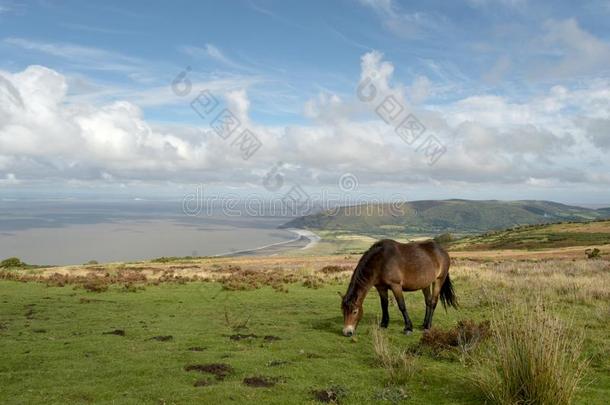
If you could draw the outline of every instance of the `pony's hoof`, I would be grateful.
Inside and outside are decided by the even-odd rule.
[[[388,327],[388,323],[381,323],[380,326],[380,328],[386,328]]]
[[[409,329],[405,329],[404,332],[404,334],[408,336],[412,334],[413,332],[413,331]]]

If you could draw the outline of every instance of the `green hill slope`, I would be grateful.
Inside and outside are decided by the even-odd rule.
[[[448,232],[456,234],[472,234],[514,227],[520,225],[550,223],[566,221],[587,221],[610,217],[610,209],[597,210],[572,206],[546,201],[509,201],[430,200],[406,202],[399,205],[381,204],[344,207],[297,218],[284,225],[288,227],[344,231],[379,236],[406,235],[431,235]]]
[[[610,219],[592,222],[582,223],[566,223],[539,225],[531,225],[473,236],[462,238],[447,245],[451,251],[467,250],[521,249],[559,248],[573,246],[596,246],[610,244]]]

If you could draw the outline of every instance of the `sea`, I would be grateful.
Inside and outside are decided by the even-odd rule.
[[[229,211],[224,207],[211,205],[195,210],[184,205],[184,201],[154,201],[142,199],[113,201],[53,200],[17,200],[5,199],[0,201],[0,260],[9,257],[17,257],[28,264],[45,265],[62,265],[83,264],[93,260],[100,263],[145,260],[166,256],[207,256],[224,255],[290,241],[298,237],[294,232],[278,228],[292,218],[284,212],[245,209],[237,203]]]

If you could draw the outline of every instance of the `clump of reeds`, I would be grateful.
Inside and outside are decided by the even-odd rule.
[[[549,404],[558,405],[571,404],[589,362],[581,357],[583,337],[571,329],[570,325],[545,310],[539,304],[534,306],[523,306],[495,314],[492,324],[492,343],[488,351],[481,351],[473,381],[491,402],[502,404]]]

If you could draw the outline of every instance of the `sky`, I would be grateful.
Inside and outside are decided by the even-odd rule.
[[[0,0],[0,199],[26,195],[69,196],[180,197],[200,187],[213,194],[285,196],[296,188],[307,193],[341,193],[356,197],[420,199],[461,198],[484,199],[543,199],[582,204],[610,204],[610,25],[610,1],[461,0],[450,1],[346,0],[305,2],[260,0],[239,1],[97,2],[47,0],[32,1]]]

